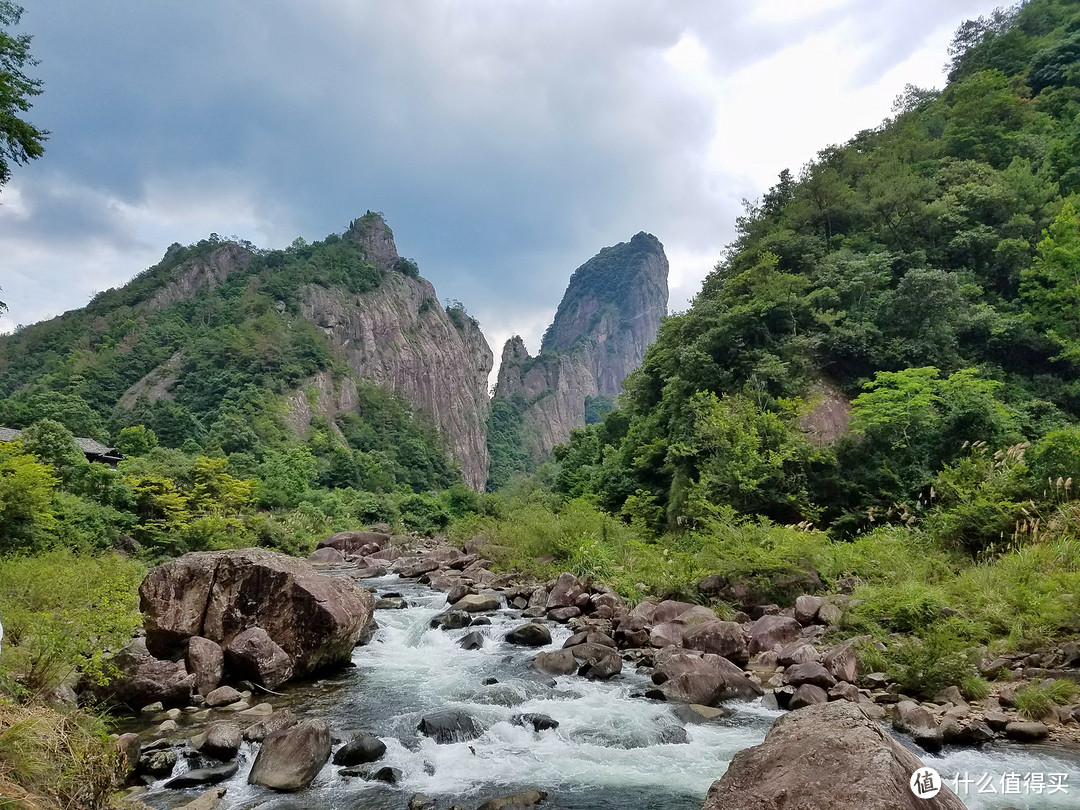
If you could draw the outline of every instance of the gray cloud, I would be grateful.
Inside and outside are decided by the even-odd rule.
[[[537,0],[341,0],[159,3],[125,0],[104,4],[58,0],[29,9],[24,17],[46,85],[32,119],[54,132],[38,165],[21,168],[0,201],[0,239],[9,266],[0,271],[13,322],[34,320],[84,303],[90,285],[120,284],[157,258],[171,241],[192,242],[213,230],[272,246],[341,230],[367,208],[385,212],[403,254],[417,259],[442,296],[461,299],[480,319],[493,344],[512,331],[523,331],[534,346],[573,269],[603,247],[648,229],[674,250],[707,257],[695,278],[703,276],[731,236],[738,199],[763,191],[706,167],[717,118],[716,99],[692,87],[665,62],[665,54],[687,34],[701,42],[712,74],[726,76],[817,35],[847,25],[871,54],[851,86],[870,83],[920,46],[928,29],[988,10],[987,2],[836,2],[792,17],[746,2],[618,0],[572,3]],[[724,125],[754,128],[755,120],[735,120]],[[80,245],[93,260],[79,269]]]

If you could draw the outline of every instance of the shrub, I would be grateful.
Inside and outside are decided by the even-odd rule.
[[[1075,700],[1080,689],[1074,681],[1061,679],[1024,684],[1016,692],[1016,708],[1020,714],[1032,720],[1041,720],[1051,715],[1056,706],[1069,704]]]

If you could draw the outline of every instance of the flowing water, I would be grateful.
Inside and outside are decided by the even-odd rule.
[[[732,715],[711,723],[686,725],[686,742],[670,742],[680,725],[668,705],[634,696],[648,688],[649,681],[630,666],[610,682],[590,682],[572,675],[552,679],[535,672],[528,664],[538,651],[560,648],[571,631],[555,624],[552,645],[540,650],[509,645],[501,639],[522,621],[517,610],[503,610],[491,615],[492,625],[449,631],[429,628],[430,619],[445,609],[445,595],[393,576],[367,581],[378,593],[401,592],[410,607],[377,612],[379,629],[370,643],[354,650],[353,667],[326,679],[293,685],[286,697],[272,700],[300,715],[324,718],[340,740],[366,730],[386,741],[387,752],[374,766],[399,768],[403,777],[397,785],[340,776],[338,767],[328,764],[308,789],[290,796],[245,783],[256,750],[245,742],[237,775],[226,783],[228,808],[402,810],[414,792],[436,799],[441,809],[457,802],[469,809],[492,797],[535,788],[549,792],[546,810],[700,810],[710,784],[722,775],[734,753],[761,742],[778,713],[754,703],[728,703]],[[1005,747],[962,750],[922,759],[950,781],[957,774],[968,808],[1080,808],[1080,753],[1064,749]],[[463,709],[484,730],[479,739],[440,745],[416,731],[422,715],[443,709]],[[189,800],[199,790],[168,791],[158,781],[141,799],[154,808],[170,808]],[[521,713],[544,713],[560,723],[557,729],[537,732],[512,722]],[[1033,793],[1035,782],[1020,782],[1019,793],[1001,793],[1014,782],[998,778],[1010,774],[1045,774],[1042,794]],[[486,639],[482,649],[466,652],[456,642],[470,631],[480,631]],[[1047,789],[1052,773],[1066,773],[1067,793]],[[983,773],[999,780],[997,795],[987,793]],[[182,756],[176,773],[189,767]]]

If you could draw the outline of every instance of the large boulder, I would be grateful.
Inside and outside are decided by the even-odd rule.
[[[904,700],[895,705],[892,721],[893,726],[896,730],[911,736],[915,742],[925,749],[936,752],[943,746],[943,732],[934,716],[925,708],[914,701]]]
[[[584,593],[584,589],[576,577],[572,574],[564,572],[557,578],[550,591],[545,602],[544,607],[549,610],[574,606],[578,598]]]
[[[711,786],[703,810],[926,810],[964,810],[964,804],[944,785],[933,799],[916,796],[909,785],[913,774],[923,767],[921,761],[868,718],[858,705],[842,700],[807,707],[781,717],[773,725],[762,744],[737,753],[722,778]]]
[[[377,552],[390,543],[390,536],[380,532],[358,531],[343,531],[335,534],[319,542],[316,549],[331,548],[345,554],[355,554],[359,553],[368,554]],[[369,549],[363,550],[366,545]]]
[[[305,787],[311,783],[330,757],[331,749],[331,739],[328,725],[322,720],[308,719],[270,734],[266,737],[252,766],[248,779],[248,783],[261,785],[279,791],[295,791]]]
[[[752,656],[759,652],[773,649],[778,644],[784,644],[793,641],[799,637],[802,627],[795,619],[778,615],[763,615],[752,624],[749,631],[748,653]]]
[[[183,661],[162,660],[150,654],[143,639],[137,639],[110,658],[110,663],[115,667],[117,674],[104,685],[92,685],[91,690],[97,699],[116,701],[136,710],[158,701],[167,706],[180,706],[189,704],[196,685],[196,675],[189,674]]]
[[[444,744],[470,740],[480,736],[480,731],[471,717],[463,711],[457,710],[444,710],[423,717],[417,727],[421,734],[433,738],[437,743]]]
[[[215,642],[197,635],[189,639],[186,655],[187,670],[195,676],[196,684],[196,689],[199,694],[206,695],[218,687],[222,680],[224,672],[224,658],[223,649]]]
[[[650,691],[649,695],[673,702],[715,706],[727,699],[752,699],[763,694],[763,690],[758,684],[746,677],[742,669],[727,659],[717,655],[706,654],[670,647],[662,650],[657,654],[653,679],[660,687],[656,690]]]
[[[682,643],[684,647],[721,656],[741,665],[745,665],[749,659],[746,635],[741,625],[735,622],[724,621],[713,619],[688,630],[683,636]]]
[[[374,597],[350,579],[321,574],[305,561],[263,549],[242,549],[188,553],[151,571],[140,586],[140,607],[144,617],[147,647],[153,654],[166,658],[184,647],[192,636],[201,636],[227,648],[233,639],[253,627],[261,628],[284,652],[290,661],[293,678],[306,675],[323,667],[347,662],[355,645],[368,639],[374,631]]]

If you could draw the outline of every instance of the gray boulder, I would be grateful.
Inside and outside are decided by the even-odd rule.
[[[535,622],[530,622],[516,628],[506,635],[505,640],[510,643],[525,646],[539,647],[549,645],[552,640],[550,632],[546,626]]]
[[[225,657],[231,671],[238,677],[250,679],[270,689],[274,689],[292,676],[292,663],[290,657],[271,637],[262,627],[251,627],[234,636],[224,647]]]
[[[347,766],[353,766],[374,761],[380,758],[385,754],[386,746],[379,738],[372,734],[365,732],[361,732],[335,752],[333,759],[334,765]]]
[[[433,738],[438,743],[451,743],[474,739],[480,735],[480,731],[471,717],[463,711],[457,710],[447,710],[435,713],[423,717],[417,728],[423,735]]]

